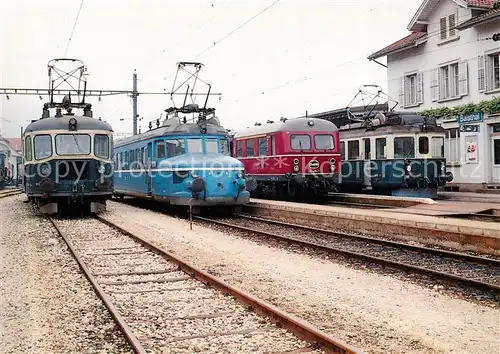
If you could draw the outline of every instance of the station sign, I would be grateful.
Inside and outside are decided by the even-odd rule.
[[[469,123],[482,122],[483,120],[483,112],[471,112],[473,113],[463,114],[462,114],[458,116],[458,120],[459,124],[465,124]]]
[[[460,132],[479,132],[479,125],[460,125]]]

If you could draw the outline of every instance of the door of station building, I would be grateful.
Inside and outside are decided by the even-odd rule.
[[[492,148],[492,181],[494,183],[500,183],[500,136],[492,136],[492,142],[491,140]]]

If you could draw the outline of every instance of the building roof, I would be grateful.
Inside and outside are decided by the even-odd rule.
[[[22,139],[20,138],[5,138],[11,148],[16,151],[21,151],[22,149]]]
[[[466,0],[467,5],[470,7],[471,7],[492,8],[494,5],[498,0]]]
[[[399,51],[413,47],[415,47],[425,42],[425,38],[424,37],[428,34],[425,32],[413,32],[405,37],[374,53],[367,57],[371,60],[386,56],[387,55]]]
[[[473,27],[477,25],[500,19],[500,8],[498,9],[494,9],[490,11],[484,13],[480,15],[470,19],[456,26],[457,29],[461,30]]]

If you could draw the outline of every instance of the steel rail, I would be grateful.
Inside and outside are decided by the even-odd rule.
[[[187,263],[171,253],[165,251],[114,223],[98,215],[96,218],[111,227],[132,238],[148,249],[176,264],[181,270],[207,285],[218,289],[224,293],[233,296],[242,303],[248,306],[248,309],[268,318],[274,323],[288,330],[293,333],[299,338],[316,346],[330,353],[349,354],[358,354],[362,352],[355,348],[343,343],[339,340],[323,332],[300,319],[279,309],[272,305],[256,297],[225,282],[194,266]]]
[[[3,198],[16,195],[23,193],[22,191],[13,191],[15,192],[10,192],[0,193],[0,199]]]
[[[457,281],[466,284],[489,290],[500,291],[500,286],[476,280],[434,270],[406,263],[400,262],[334,247],[324,245],[314,242],[305,241],[299,239],[275,234],[262,230],[242,226],[198,216],[194,216],[195,219],[220,225],[285,241],[294,244],[311,247],[324,251],[340,254],[348,257],[361,259],[367,261],[387,266],[387,265],[402,269],[427,275],[431,275],[443,279]],[[355,235],[350,235],[346,233],[339,233],[318,229],[302,225],[291,224],[278,221],[245,216],[245,218],[251,219],[263,222],[267,222],[290,227],[294,227],[310,231],[334,234],[335,236],[350,237],[380,244],[384,244],[393,247],[400,247],[421,253],[429,252],[434,254],[445,255],[449,258],[458,258],[463,260],[474,259],[474,263],[483,262],[500,266],[500,261],[482,257],[478,257],[465,254],[439,250],[430,248],[409,245],[402,243]]]
[[[131,346],[136,354],[147,354],[147,351],[143,347],[140,342],[112,302],[111,298],[106,294],[78,254],[72,244],[68,237],[66,237],[52,217],[48,217],[48,218],[58,233],[63,239],[83,272],[93,287],[96,293],[102,301],[121,330],[127,341]]]

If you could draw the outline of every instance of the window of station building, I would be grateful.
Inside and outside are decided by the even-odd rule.
[[[376,148],[376,159],[386,159],[387,157],[386,149],[387,141],[386,143],[386,138],[377,138],[375,142]]]
[[[397,158],[413,158],[415,157],[415,153],[414,138],[412,137],[397,137],[399,138],[394,138],[394,157]]]
[[[497,139],[493,140],[493,159],[494,165],[500,165],[500,139]]]
[[[34,148],[35,158],[36,160],[40,160],[51,156],[52,154],[52,145],[51,136],[49,135],[37,135],[34,139]]]
[[[255,139],[250,139],[246,140],[246,156],[249,157],[253,157],[254,155],[254,143]]]
[[[165,142],[163,141],[158,141],[155,141],[156,153],[156,159],[165,158]]]
[[[440,137],[433,137],[431,140],[431,151],[432,157],[437,158],[443,158],[444,156],[444,138]]]
[[[165,142],[167,142],[167,157],[172,157],[181,155],[186,153],[186,149],[184,141],[184,139],[169,139]]]
[[[259,157],[260,156],[266,156],[267,154],[267,141],[266,137],[259,137],[258,140]]]
[[[201,153],[203,152],[202,141],[201,139],[197,138],[195,139],[187,139],[187,151],[190,153]]]
[[[220,142],[220,150],[221,154],[226,155],[230,155],[231,152],[230,149],[229,143],[227,139],[221,139]]]
[[[453,128],[451,129],[446,129],[446,141],[444,147],[444,156],[447,160],[447,162],[457,163],[460,159],[460,132],[458,128]]]
[[[32,159],[32,141],[31,136],[27,136],[25,139],[25,157],[27,161],[31,161]]]
[[[91,139],[90,135],[86,134],[59,134],[55,136],[56,153],[59,155],[89,155],[91,151]]]
[[[342,141],[340,143],[340,150],[341,156],[341,160],[345,160],[345,143],[346,142]]]
[[[243,157],[243,140],[238,140],[236,146],[237,146],[237,150],[236,153],[237,157]]]
[[[419,154],[428,154],[429,152],[429,138],[427,137],[419,137],[418,142]]]
[[[314,136],[314,140],[315,148],[318,150],[330,150],[335,149],[333,136],[329,134],[319,134]]]
[[[94,140],[94,154],[98,157],[105,158],[105,159],[109,158],[109,137],[106,135],[97,134],[99,135],[95,135]]]
[[[297,150],[301,151],[306,150],[310,150],[311,148],[311,139],[309,135],[292,135],[291,138],[291,149],[293,150]]]
[[[348,141],[347,150],[347,159],[350,160],[358,160],[360,157],[360,151],[359,140],[351,140],[353,141]]]
[[[219,153],[219,148],[218,139],[216,138],[208,138],[206,139],[205,140],[205,153],[210,154],[215,154]]]

